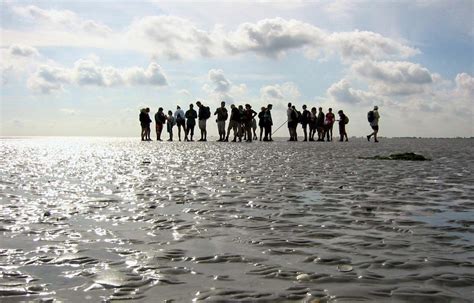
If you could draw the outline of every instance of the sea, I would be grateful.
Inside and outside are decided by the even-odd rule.
[[[474,220],[473,139],[449,139],[381,138],[379,144],[359,138],[350,138],[348,142],[291,142],[281,139],[271,142],[142,142],[138,138],[60,137],[3,137],[0,143],[0,302],[109,302],[117,300],[133,302],[474,302]],[[401,161],[370,158],[406,152],[421,154],[431,161]]]

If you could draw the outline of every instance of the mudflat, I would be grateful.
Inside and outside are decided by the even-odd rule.
[[[178,302],[201,301],[228,302],[471,302],[474,297],[474,224],[473,139],[381,139],[380,144],[370,143],[365,139],[352,139],[348,142],[259,142],[249,143],[189,142],[141,142],[136,138],[3,138],[0,148],[0,302],[19,302],[39,300],[69,302],[94,302],[118,299],[136,302]],[[369,160],[360,158],[413,151],[433,160],[425,162]]]

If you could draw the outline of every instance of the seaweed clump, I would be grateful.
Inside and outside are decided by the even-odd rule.
[[[383,156],[365,157],[361,157],[361,159],[386,160],[393,160],[414,161],[430,161],[432,160],[421,155],[414,153],[410,152],[408,153],[404,153],[392,154],[388,156]]]

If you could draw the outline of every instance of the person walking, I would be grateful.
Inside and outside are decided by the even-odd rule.
[[[373,110],[368,112],[367,118],[368,116],[368,121],[373,131],[371,134],[367,135],[367,140],[370,141],[370,139],[373,135],[374,137],[374,142],[379,142],[377,136],[379,129],[379,122],[380,116],[378,112],[378,106],[374,106]]]
[[[193,141],[194,130],[196,122],[197,114],[193,107],[193,104],[190,104],[188,109],[185,114],[185,118],[187,119],[186,124],[186,132],[185,141]],[[190,135],[190,137],[187,136]]]
[[[163,128],[164,123],[166,123],[166,116],[163,112],[163,108],[161,106],[158,110],[157,114],[156,112],[154,119],[155,118],[157,141],[162,141],[161,136],[161,135]]]
[[[185,118],[185,114],[183,110],[181,109],[179,105],[178,104],[177,109],[174,114],[174,117],[176,124],[178,128],[178,136],[180,142],[181,140],[181,128],[183,128],[183,133],[186,134]],[[186,136],[185,139],[186,141]]]
[[[198,107],[198,114],[199,126],[201,133],[201,138],[197,141],[207,141],[207,132],[206,125],[207,121],[210,117],[210,108],[206,106],[205,106],[199,101],[197,101],[196,104]]]
[[[218,115],[216,120],[218,128],[219,138],[218,142],[224,141],[226,135],[225,124],[228,117],[228,112],[226,108],[225,107],[225,101],[221,101],[221,107],[217,108],[214,114],[214,115]]]

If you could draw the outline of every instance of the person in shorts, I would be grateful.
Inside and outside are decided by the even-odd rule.
[[[179,105],[178,104],[177,109],[174,114],[174,118],[177,126],[178,128],[178,136],[180,142],[181,140],[181,128],[183,129],[183,133],[186,134],[185,118],[185,114],[183,110],[181,109]],[[186,136],[185,139],[186,141]]]

